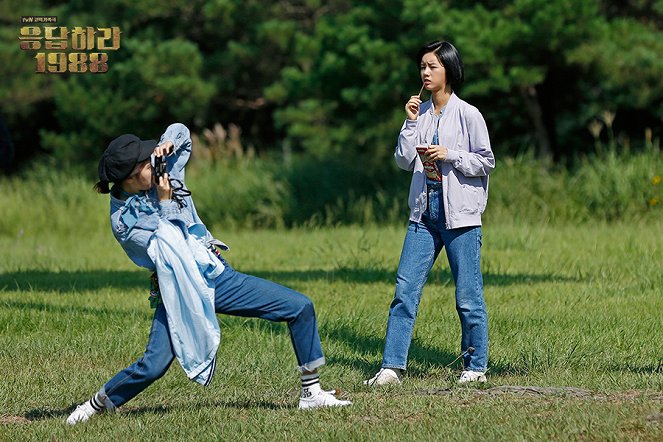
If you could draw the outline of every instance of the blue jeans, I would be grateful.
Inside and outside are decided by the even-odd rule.
[[[464,367],[469,370],[482,371],[487,370],[488,352],[488,323],[483,291],[483,282],[480,268],[481,226],[452,229],[446,229],[441,190],[439,187],[429,187],[429,205],[420,222],[410,221],[404,243],[397,274],[395,295],[389,313],[382,367],[405,369],[415,321],[423,289],[430,271],[442,248],[445,247],[447,256],[456,287],[456,308],[460,319],[462,335],[461,340],[461,351],[465,352],[470,346],[475,348],[473,355],[468,353],[463,357]]]
[[[318,332],[313,302],[303,294],[269,281],[235,271],[224,259],[225,270],[216,280],[215,302],[216,312],[237,316],[261,318],[276,322],[284,321],[288,323],[291,339],[300,369],[311,371],[325,363]],[[101,391],[106,397],[105,401],[107,408],[119,407],[133,398],[166,373],[175,356],[172,349],[165,306],[160,303],[156,309],[145,353],[138,361],[121,371],[105,384]]]

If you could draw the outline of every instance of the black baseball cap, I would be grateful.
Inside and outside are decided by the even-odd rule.
[[[132,134],[124,134],[111,141],[104,152],[99,164],[98,173],[101,181],[117,183],[127,178],[134,169],[137,164],[148,159],[152,154],[158,143],[154,140],[143,140]]]

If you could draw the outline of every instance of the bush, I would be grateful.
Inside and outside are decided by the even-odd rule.
[[[293,204],[290,189],[287,182],[275,175],[268,162],[258,160],[244,161],[217,162],[204,166],[199,164],[187,172],[187,184],[193,195],[199,215],[209,225],[218,224],[224,227],[281,227],[285,225],[286,215]]]
[[[661,216],[661,177],[663,173],[663,152],[656,147],[651,146],[640,152],[632,152],[627,149],[621,152],[611,149],[603,153],[586,156],[578,159],[575,165],[568,169],[557,166],[549,167],[528,154],[499,161],[491,179],[490,195],[487,214],[492,219],[516,218],[533,221],[582,222],[592,220],[614,221],[620,219],[636,219]]]

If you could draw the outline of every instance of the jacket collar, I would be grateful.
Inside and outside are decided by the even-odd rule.
[[[446,105],[446,109],[445,113],[447,113],[451,110],[456,107],[460,100],[455,93],[455,92],[452,91],[452,93]],[[427,103],[428,103],[428,107],[427,112],[431,114],[432,116],[434,113],[434,104],[432,100],[432,94]]]

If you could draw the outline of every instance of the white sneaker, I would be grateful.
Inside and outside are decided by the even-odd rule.
[[[352,402],[344,400],[340,400],[335,397],[334,393],[328,391],[320,390],[318,393],[310,397],[304,398],[300,398],[298,409],[311,409],[327,407],[334,407],[347,406],[352,404]]]
[[[486,380],[485,372],[481,372],[468,370],[464,370],[461,374],[459,381],[459,383],[467,383],[474,382],[485,383],[487,379]]]
[[[376,374],[375,376],[370,379],[363,381],[363,384],[372,386],[375,385],[401,384],[401,370],[397,369],[385,368],[381,368]]]
[[[76,408],[69,416],[65,422],[70,425],[74,425],[78,423],[85,422],[93,415],[97,413],[97,412],[91,405],[88,400],[86,402],[76,407]]]

